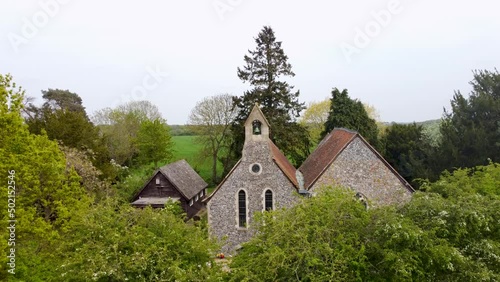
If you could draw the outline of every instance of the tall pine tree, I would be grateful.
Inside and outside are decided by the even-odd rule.
[[[282,42],[277,41],[274,32],[271,27],[265,26],[255,39],[257,46],[254,51],[249,50],[249,54],[244,56],[245,66],[238,69],[238,77],[244,82],[250,84],[253,88],[247,91],[242,96],[234,98],[234,104],[240,109],[232,129],[234,140],[228,159],[223,160],[226,172],[230,169],[236,160],[240,158],[244,140],[243,124],[255,103],[259,104],[271,127],[270,137],[275,143],[292,161],[296,165],[302,164],[309,152],[309,142],[307,130],[295,121],[305,107],[303,103],[298,102],[299,91],[293,91],[293,87],[285,81],[279,80],[285,77],[291,77],[295,75],[282,48]]]

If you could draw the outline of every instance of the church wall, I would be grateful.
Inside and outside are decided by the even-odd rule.
[[[264,210],[264,191],[270,188],[273,193],[273,201],[275,209],[292,206],[299,197],[295,187],[282,172],[272,159],[269,146],[267,141],[249,141],[245,144],[244,151],[244,156],[238,165],[210,200],[207,205],[210,234],[220,240],[227,238],[223,243],[223,252],[233,252],[238,245],[249,240],[254,232],[252,225],[252,218],[255,214]],[[246,192],[247,200],[247,220],[248,224],[247,228],[242,228],[238,226],[238,192],[242,189]],[[251,172],[251,165],[257,163],[261,165],[261,171],[258,173]]]
[[[383,205],[408,202],[411,198],[411,192],[405,187],[401,181],[377,156],[359,137],[356,137],[344,150],[330,166],[320,177],[310,189],[313,192],[319,188],[325,186],[340,185],[351,188],[356,192],[361,192],[367,199],[370,205]]]

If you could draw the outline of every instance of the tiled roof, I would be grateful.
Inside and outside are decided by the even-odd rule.
[[[304,177],[304,185],[305,189],[309,189],[310,187],[329,166],[349,143],[354,139],[357,133],[346,129],[334,129],[323,139],[316,149],[306,160],[299,169],[302,173]]]
[[[187,199],[191,199],[200,192],[208,186],[208,185],[191,167],[185,160],[181,160],[162,167],[159,170]]]
[[[279,149],[270,139],[269,142],[269,147],[270,147],[273,159],[282,171],[296,188],[298,188],[298,183],[296,177],[296,170],[295,168],[289,161],[286,157]]]

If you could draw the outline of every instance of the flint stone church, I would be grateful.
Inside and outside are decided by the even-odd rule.
[[[344,129],[335,129],[327,135],[298,170],[294,167],[269,137],[270,127],[268,122],[259,107],[255,105],[245,123],[245,140],[241,158],[214,191],[203,200],[207,205],[209,232],[223,243],[223,252],[233,252],[250,239],[254,232],[251,228],[254,213],[293,206],[301,195],[314,195],[319,187],[339,185],[352,188],[358,197],[368,205],[385,205],[409,201],[414,190],[383,158],[362,136],[355,132]]]

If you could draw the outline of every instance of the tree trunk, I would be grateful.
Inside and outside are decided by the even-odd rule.
[[[213,156],[212,157],[212,180],[213,184],[217,184],[217,152],[214,152]]]

